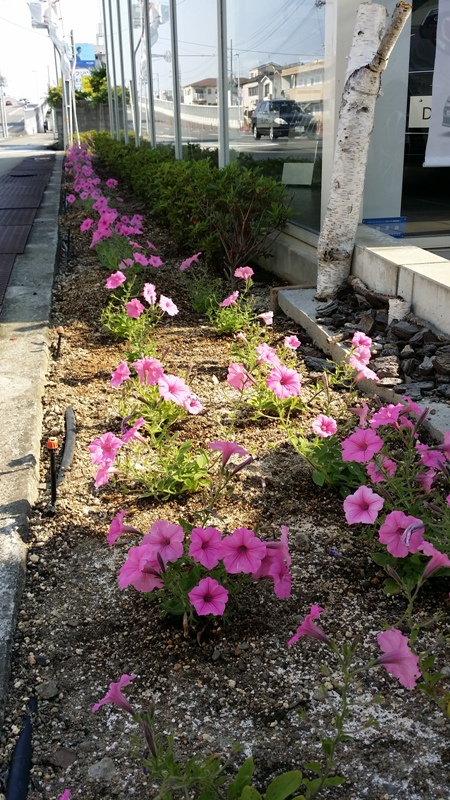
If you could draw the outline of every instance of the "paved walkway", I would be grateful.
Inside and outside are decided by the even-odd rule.
[[[8,683],[10,653],[14,632],[18,604],[25,579],[26,542],[28,527],[28,514],[37,497],[42,413],[41,401],[48,361],[49,347],[48,331],[51,306],[51,296],[58,241],[58,223],[62,162],[63,153],[56,153],[54,169],[39,206],[23,253],[16,255],[0,314],[0,406],[2,413],[0,444],[0,725],[2,720]],[[19,164],[27,158],[39,158],[45,155],[53,141],[53,135],[42,134],[31,137],[10,138],[0,142],[0,180],[13,170],[20,174]]]

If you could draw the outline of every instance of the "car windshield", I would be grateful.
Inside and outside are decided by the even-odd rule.
[[[278,103],[270,103],[270,111],[273,111],[281,115],[285,114],[302,113],[303,110],[299,104],[291,102],[282,102]]]

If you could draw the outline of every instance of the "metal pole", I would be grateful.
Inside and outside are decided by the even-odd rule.
[[[105,0],[102,0],[103,30],[105,53],[106,66],[107,80],[108,104],[109,113],[110,131],[111,137],[115,137],[115,128],[113,112],[114,111],[111,84],[111,79],[109,57],[109,47],[106,29],[106,13]]]
[[[114,100],[114,112],[116,136],[119,141],[120,139],[120,133],[119,104],[117,88],[116,68],[115,61],[114,32],[113,34],[113,21],[111,0],[105,0],[108,4],[111,41],[111,58],[113,82],[113,88],[112,88]]]
[[[229,126],[228,103],[228,75],[227,52],[226,2],[226,0],[217,0],[218,36],[218,47],[219,51],[218,56],[218,126],[219,154],[219,168],[223,167],[229,163]]]
[[[121,99],[122,103],[122,107],[124,130],[124,136],[125,144],[128,144],[128,115],[126,101],[126,90],[124,66],[123,45],[120,11],[120,0],[116,0],[118,31],[119,53],[119,57],[121,77],[122,97]]]
[[[156,147],[156,136],[155,113],[154,100],[153,75],[151,53],[151,39],[149,15],[148,0],[143,0],[144,14],[144,27],[146,50],[147,78],[147,89],[148,93],[147,98],[147,120],[149,121],[147,126],[152,147]]]
[[[176,0],[170,0],[170,17],[171,37],[172,59],[173,98],[174,128],[174,135],[175,155],[176,159],[182,159],[182,143],[181,120],[181,103],[180,80],[178,53],[177,18]]]
[[[138,147],[140,143],[140,133],[141,111],[138,100],[138,90],[136,66],[136,60],[134,46],[133,21],[132,6],[132,0],[127,0],[128,12],[129,35],[130,47],[131,71],[132,75],[131,98],[134,109],[135,137],[135,146]]]

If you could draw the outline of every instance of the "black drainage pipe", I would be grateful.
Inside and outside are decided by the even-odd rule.
[[[13,752],[8,778],[6,793],[6,800],[26,800],[28,794],[29,780],[32,758],[32,724],[30,714],[37,712],[37,703],[36,698],[31,697],[28,704],[29,712],[23,722],[22,730]]]

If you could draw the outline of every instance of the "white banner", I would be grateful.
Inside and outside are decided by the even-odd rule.
[[[450,32],[450,0],[439,0],[436,39],[436,54],[433,79],[431,117],[425,157],[424,167],[431,167],[450,166]]]

